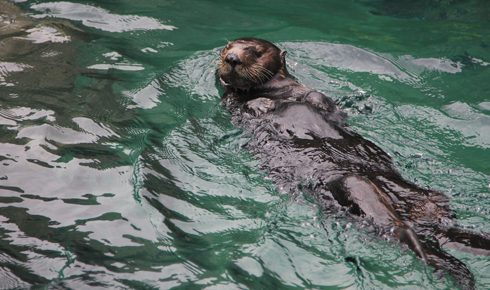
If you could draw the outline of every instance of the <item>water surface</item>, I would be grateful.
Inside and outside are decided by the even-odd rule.
[[[453,289],[452,277],[440,277],[402,246],[365,233],[344,219],[323,216],[315,203],[307,195],[293,196],[279,192],[259,169],[259,163],[243,147],[250,136],[230,123],[230,117],[218,103],[223,92],[216,81],[215,70],[218,53],[228,40],[249,36],[267,39],[288,52],[288,69],[300,82],[332,97],[350,114],[349,126],[393,155],[396,166],[408,180],[440,190],[449,196],[462,228],[490,232],[490,38],[490,6],[484,1],[405,1],[412,6],[393,5],[393,1],[229,1],[31,1],[1,2],[0,49],[0,289],[341,289],[414,289]],[[451,254],[466,263],[482,289],[490,285],[490,258],[450,250]]]

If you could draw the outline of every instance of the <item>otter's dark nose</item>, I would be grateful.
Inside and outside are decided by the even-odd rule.
[[[236,52],[231,51],[233,52],[228,53],[226,57],[225,56],[225,61],[231,65],[233,67],[241,63],[239,58]]]

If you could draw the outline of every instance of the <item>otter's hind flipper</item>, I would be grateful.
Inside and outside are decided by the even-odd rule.
[[[340,204],[349,208],[350,213],[371,218],[376,225],[382,228],[389,229],[394,229],[394,233],[401,243],[405,244],[421,259],[427,263],[427,257],[420,241],[414,230],[403,222],[393,207],[390,201],[378,188],[375,184],[368,180],[357,176],[347,176],[335,181],[330,184],[329,189],[334,197]]]
[[[400,242],[404,243],[409,246],[410,249],[422,260],[426,263],[428,262],[428,259],[426,254],[420,241],[418,236],[416,234],[413,229],[407,226],[403,226],[405,227],[400,227],[396,230],[395,231],[395,235],[400,241]]]
[[[448,228],[438,228],[436,233],[436,237],[441,245],[448,248],[466,252],[470,253],[474,255],[490,256],[490,234],[486,233],[478,233],[467,230],[455,226]]]
[[[426,239],[421,242],[427,256],[428,264],[436,268],[447,271],[449,274],[455,278],[458,285],[464,290],[470,290],[475,289],[475,280],[473,275],[462,261],[447,253],[441,249],[439,243],[430,239]]]
[[[354,175],[350,175],[331,182],[328,186],[329,190],[340,205],[350,208],[350,213],[360,216],[364,216],[373,219],[374,223],[381,227],[404,226],[387,196],[380,191],[377,186],[367,179]]]

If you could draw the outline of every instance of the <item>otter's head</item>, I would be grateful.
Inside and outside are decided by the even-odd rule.
[[[224,83],[236,89],[248,90],[269,80],[283,67],[283,58],[285,51],[281,52],[281,50],[273,44],[264,40],[252,38],[241,38],[230,42],[220,53],[221,59],[218,71],[219,76]]]

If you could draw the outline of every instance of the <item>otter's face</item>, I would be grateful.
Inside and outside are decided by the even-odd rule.
[[[281,50],[271,43],[264,40],[252,38],[242,38],[231,42],[220,52],[221,60],[218,70],[219,77],[227,84],[236,89],[247,90],[269,80],[279,71],[282,66],[281,61]]]

